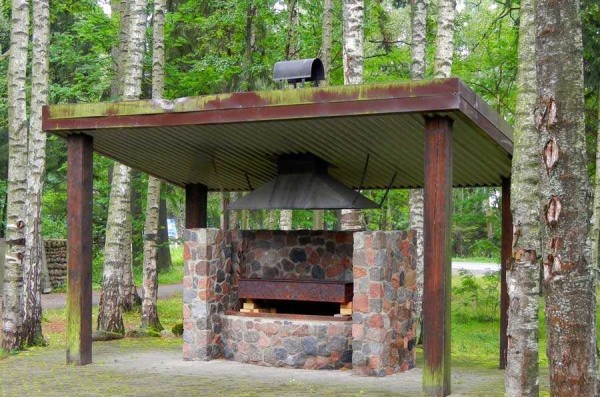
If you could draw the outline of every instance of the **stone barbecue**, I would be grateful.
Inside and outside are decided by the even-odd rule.
[[[184,360],[207,360],[222,358],[259,365],[314,369],[352,368],[355,374],[367,376],[384,376],[413,368],[415,364],[415,322],[413,318],[413,301],[416,288],[414,233],[397,231],[386,232],[300,231],[247,231],[208,229],[187,229],[184,234],[185,241],[184,258]],[[330,304],[331,311],[327,312],[327,302],[279,301],[244,301],[238,297],[239,284],[247,279],[280,281],[283,285],[294,280],[311,281],[311,285],[326,282],[352,283],[352,299],[340,315],[340,304]],[[265,309],[243,310],[256,305]]]

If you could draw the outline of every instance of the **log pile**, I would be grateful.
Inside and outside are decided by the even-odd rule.
[[[46,259],[51,283],[53,288],[61,287],[66,285],[67,277],[67,240],[57,240],[45,240]]]

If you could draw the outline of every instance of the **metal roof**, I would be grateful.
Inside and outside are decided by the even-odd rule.
[[[512,149],[512,128],[478,96],[458,79],[439,79],[386,84],[347,86],[212,95],[169,100],[147,100],[105,103],[52,105],[44,108],[43,129],[63,137],[78,133],[90,134],[94,139],[94,150],[120,162],[180,186],[196,183],[207,185],[210,190],[248,190],[264,183],[276,175],[278,155],[288,153],[312,153],[331,164],[330,175],[346,185],[355,188],[387,188],[396,173],[392,188],[423,187],[424,159],[424,115],[445,115],[453,118],[453,186],[500,186],[502,177],[510,177]],[[359,186],[368,155],[369,160],[363,186]]]

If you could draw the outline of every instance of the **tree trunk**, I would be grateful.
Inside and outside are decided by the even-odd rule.
[[[161,181],[155,177],[149,176],[148,181],[147,203],[144,233],[143,285],[142,318],[141,328],[146,331],[159,331],[163,329],[159,320],[157,308],[158,290],[157,267],[157,240],[159,229],[159,218],[161,195]],[[166,7],[166,0],[154,0],[152,70],[152,97],[156,100],[162,99],[164,90],[164,30]]]
[[[7,229],[6,233],[7,243],[7,252],[13,259],[6,261],[5,268],[3,326],[3,337],[2,346],[4,350],[10,351],[20,348],[22,344],[21,334],[22,324],[22,260],[25,247],[16,241],[24,238],[24,230],[25,214],[24,209],[27,186],[27,144],[26,81],[27,60],[29,37],[29,2],[25,0],[12,0],[12,23],[10,37],[11,44],[7,77],[8,91],[8,102],[9,158],[7,188]]]
[[[324,220],[324,210],[313,210],[313,230],[323,230],[325,229]]]
[[[159,206],[159,219],[158,223],[157,246],[158,253],[157,254],[157,268],[159,273],[168,271],[172,266],[169,238],[168,234],[167,215],[167,203],[165,198],[161,196]]]
[[[144,251],[143,274],[143,285],[142,318],[141,329],[146,330],[159,331],[163,329],[158,317],[157,304],[158,293],[157,270],[157,265],[156,261],[157,255],[156,238],[158,231],[158,222],[161,181],[153,177],[149,177],[148,186],[146,217],[144,232]],[[164,25],[164,8],[165,4],[160,0],[155,0],[155,14],[159,8],[163,15],[157,23],[156,13],[153,21],[154,24],[160,23]],[[157,36],[155,36],[155,51],[156,49],[156,40]],[[155,25],[154,29],[155,35],[157,29]]]
[[[274,210],[269,210],[268,213],[268,217],[267,226],[268,230],[274,230],[277,222],[276,217],[276,211]]]
[[[254,20],[256,16],[256,7],[253,2],[249,2],[246,14],[245,45],[245,60],[246,64],[244,70],[244,78],[245,90],[249,91],[253,91],[255,87],[254,81],[254,77],[252,73],[253,57],[255,42],[255,37]]]
[[[292,218],[293,214],[292,210],[281,210],[280,215],[280,220],[279,224],[280,230],[292,230],[293,228]]]
[[[438,0],[438,22],[436,38],[436,48],[434,62],[434,78],[447,78],[451,76],[453,53],[454,24],[456,7],[456,0]]]
[[[519,53],[517,84],[516,124],[514,135],[514,150],[512,168],[511,195],[513,223],[513,255],[512,262],[507,268],[507,287],[509,295],[508,324],[507,330],[508,338],[507,358],[505,376],[506,396],[537,396],[539,392],[538,346],[539,268],[537,254],[541,252],[541,239],[539,219],[539,158],[535,149],[539,147],[538,137],[533,118],[536,96],[535,35],[535,25],[533,4],[531,0],[522,0],[520,10]]]
[[[595,264],[591,256],[590,238],[590,187],[587,175],[587,160],[584,127],[583,76],[583,51],[579,1],[536,0],[537,103],[535,121],[540,141],[538,154],[541,160],[541,176],[540,188],[542,212],[547,232],[544,237],[544,246],[548,247],[544,260],[544,280],[546,287],[547,354],[549,359],[550,386],[552,396],[593,396],[597,391],[597,362],[595,316],[596,308],[594,274]]]
[[[290,60],[296,58],[298,54],[298,49],[297,36],[296,32],[299,21],[298,11],[297,6],[297,0],[286,0],[287,7],[288,11],[288,27],[286,44],[285,51],[285,59]]]
[[[343,58],[344,80],[344,85],[354,85],[363,83],[364,69],[364,35],[363,31],[364,19],[364,0],[343,0]],[[360,210],[341,209],[341,230],[363,230],[364,228]]]
[[[323,5],[322,28],[322,36],[321,59],[323,64],[325,77],[322,83],[323,87],[329,85],[330,78],[331,60],[332,34],[333,6],[333,0],[324,0]]]
[[[416,273],[417,289],[413,307],[414,313],[414,318],[421,319],[422,307],[423,275],[424,269],[424,244],[423,229],[424,217],[423,208],[424,204],[423,189],[413,189],[409,191],[409,214],[410,228],[416,232]],[[411,27],[412,31],[411,58],[411,79],[418,80],[425,78],[426,62],[425,52],[426,50],[426,23],[427,9],[425,0],[412,0],[411,7]]]
[[[593,221],[591,234],[592,248],[592,259],[597,269],[598,269],[598,258],[600,239],[600,85],[598,88],[598,119],[597,142],[596,163],[596,167],[594,191],[593,212]]]
[[[344,83],[347,85],[363,84],[364,68],[364,36],[363,32],[364,18],[364,0],[343,0],[343,57]]]
[[[227,207],[229,204],[229,194],[226,192],[222,192],[220,193],[221,203],[220,226],[221,230],[228,230],[229,228],[229,210],[228,212]]]
[[[239,220],[239,211],[235,210],[229,210],[230,228],[233,230],[240,229]],[[240,196],[239,192],[231,192],[230,195],[230,199],[232,203],[236,201],[240,198]]]
[[[128,215],[130,208],[130,168],[115,163],[113,170],[113,179],[111,187],[105,244],[105,252],[102,287],[98,318],[98,332],[103,333],[124,334],[124,327],[122,317],[123,298],[122,285],[124,266],[124,252],[127,248],[125,238],[127,227]]]
[[[44,260],[42,246],[44,244],[41,232],[41,204],[45,173],[46,147],[46,134],[42,129],[42,106],[47,105],[48,95],[48,51],[50,34],[49,29],[49,5],[48,0],[34,0],[32,17],[33,27],[33,38],[30,121],[29,132],[27,179],[27,195],[25,205],[25,254],[23,260],[23,330],[22,337],[26,345],[40,345],[44,343],[41,324],[41,271]]]
[[[123,293],[121,283],[125,266],[131,266],[127,259],[131,260],[131,237],[130,232],[131,171],[128,167],[116,164],[110,196],[106,235],[103,282],[98,319],[98,331],[102,334],[123,334],[124,330],[122,317]],[[134,100],[139,99],[141,92],[142,69],[145,41],[146,16],[145,11],[145,0],[134,0],[129,2],[121,1],[121,24],[120,33],[121,39],[126,39],[126,45],[120,44],[121,52],[124,56],[122,48],[126,48],[126,57],[119,59],[122,79],[122,95],[124,100]]]

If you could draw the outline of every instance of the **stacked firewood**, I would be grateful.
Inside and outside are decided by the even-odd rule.
[[[65,285],[67,280],[67,244],[66,240],[45,240],[46,259],[51,283],[53,288],[56,288]]]

